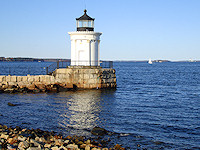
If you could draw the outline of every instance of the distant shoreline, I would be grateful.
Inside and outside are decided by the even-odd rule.
[[[69,62],[72,60],[70,59],[66,59],[50,58],[36,58],[20,57],[0,57],[0,62],[56,62],[58,61]],[[158,59],[160,60],[152,60],[152,62],[156,62],[160,63],[165,62],[200,62],[200,60],[184,60],[176,61],[164,60]],[[148,60],[115,60],[112,62],[148,62]]]
[[[46,58],[34,58],[20,57],[7,57],[9,58],[4,57],[0,57],[0,62],[55,62],[59,61],[70,62],[70,59],[60,59]]]

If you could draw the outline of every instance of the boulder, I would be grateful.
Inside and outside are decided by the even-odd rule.
[[[60,149],[56,146],[55,146],[50,149],[52,150],[56,150]]]
[[[78,145],[72,144],[70,144],[66,146],[68,147],[66,148],[71,149],[78,149]]]
[[[44,84],[40,83],[36,83],[35,85],[37,89],[41,90],[39,91],[45,92],[46,90],[46,86]]]
[[[90,146],[88,145],[86,145],[85,150],[90,150]]]
[[[19,91],[20,92],[27,93],[29,91],[27,87],[22,87],[24,88],[20,88]]]
[[[15,89],[13,88],[8,88],[4,89],[4,92],[7,93],[14,93],[15,91]]]
[[[11,104],[13,103],[8,102],[8,106],[16,106],[16,104]]]
[[[93,135],[97,135],[102,136],[107,134],[107,130],[104,129],[99,127],[94,127],[91,131],[91,132]]]
[[[19,137],[16,136],[12,138],[10,138],[7,140],[9,144],[13,145],[13,144],[18,142],[17,139]]]
[[[9,135],[3,134],[1,134],[1,138],[2,138],[7,140],[9,137]]]
[[[17,84],[19,88],[23,88],[26,87],[27,83],[25,82],[18,82],[18,84]]]
[[[60,149],[58,150],[69,150],[63,146],[62,146],[58,148]]]
[[[41,148],[39,147],[30,147],[26,150],[41,150]]]
[[[46,148],[50,148],[51,146],[51,144],[45,144],[44,147]]]
[[[26,137],[20,136],[18,136],[18,140],[21,141],[25,141],[26,139]]]
[[[34,91],[36,87],[35,84],[28,84],[27,87],[28,89],[33,91],[33,89]]]
[[[117,143],[114,147],[115,150],[124,150],[124,148],[120,147],[122,146],[118,144]]]
[[[26,141],[22,141],[24,142],[20,142],[18,146],[19,149],[24,149],[25,147],[25,149],[29,147],[29,143]]]

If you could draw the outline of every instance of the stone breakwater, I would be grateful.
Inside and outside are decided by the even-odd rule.
[[[0,149],[5,150],[9,149],[10,150],[62,150],[126,150],[118,144],[110,148],[106,147],[106,145],[107,141],[102,140],[101,142],[97,142],[96,140],[92,139],[86,139],[85,137],[81,136],[70,136],[64,137],[61,135],[57,135],[53,132],[43,131],[39,129],[21,129],[20,127],[10,128],[4,125],[0,125]],[[105,129],[100,128],[96,126],[96,130],[94,127],[93,132],[99,134],[97,133],[105,132]]]
[[[95,89],[112,88],[116,88],[116,79],[115,70],[113,69],[91,68],[75,68],[71,67],[73,68],[58,69],[54,71],[51,75],[38,75],[16,76],[0,76],[0,91],[3,92],[13,93],[18,92],[33,92],[37,93],[40,92],[55,92],[64,91],[72,89]]]

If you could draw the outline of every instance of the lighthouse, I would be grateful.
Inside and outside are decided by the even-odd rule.
[[[100,66],[99,56],[100,48],[99,50],[100,44],[100,37],[102,33],[94,31],[94,19],[87,15],[87,10],[84,10],[84,14],[80,17],[76,19],[76,31],[67,33],[70,35],[71,43],[71,64],[65,68],[60,68],[56,69],[53,73],[55,77],[57,84],[58,82],[62,88],[67,89],[98,89],[109,88],[117,88],[115,71],[112,67],[113,61],[102,61]]]
[[[68,32],[69,36],[70,34],[71,44],[71,66],[98,66],[100,65],[99,60],[99,53],[100,39],[100,35],[103,33],[98,32],[94,32],[94,21],[95,19],[87,15],[87,10],[84,10],[84,13],[81,17],[77,18],[76,19],[76,31],[72,32]]]

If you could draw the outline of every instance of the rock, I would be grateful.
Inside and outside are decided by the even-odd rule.
[[[80,141],[77,139],[74,140],[75,144],[76,144]]]
[[[21,141],[25,141],[26,139],[26,137],[20,136],[18,136],[18,140]]]
[[[34,89],[33,92],[36,93],[40,93],[42,91],[39,89]]]
[[[16,104],[11,104],[13,103],[8,102],[8,106],[16,106]]]
[[[3,134],[1,134],[1,138],[4,139],[6,139],[6,141],[9,137],[9,135]]]
[[[82,144],[81,146],[80,144],[80,148],[84,149],[86,146],[86,144]]]
[[[52,150],[78,150],[82,149],[89,150],[100,150],[100,149],[104,150],[108,150],[108,148],[102,148],[109,143],[107,142],[111,140],[109,139],[108,141],[104,140],[102,140],[106,137],[102,137],[101,144],[99,143],[95,140],[97,138],[92,138],[86,139],[86,137],[73,136],[73,137],[69,136],[65,138],[60,134],[56,135],[55,133],[46,131],[43,131],[39,129],[22,129],[18,126],[14,128],[11,127],[9,128],[0,124],[0,149],[4,149],[4,150],[8,149],[13,150],[19,149],[17,150],[40,150],[42,149],[47,150],[51,149]],[[99,127],[95,127],[95,130],[92,132],[97,132],[96,134],[102,135],[100,131],[105,133],[107,132],[106,130]],[[117,144],[114,148],[110,148],[110,149],[117,150],[124,150],[126,149],[120,146],[122,145]],[[45,140],[48,138],[50,140]]]
[[[3,129],[7,129],[9,128],[5,125],[3,125]]]
[[[79,145],[85,144],[81,141],[80,141],[76,144]]]
[[[46,91],[49,92],[58,92],[58,90],[57,86],[51,85],[46,85]]]
[[[53,145],[60,146],[61,146],[61,141],[56,139],[55,142],[55,144]]]
[[[20,142],[18,146],[18,149],[22,150],[23,148],[24,150],[24,146],[25,147],[23,142]]]
[[[23,132],[23,133],[27,131],[26,127],[25,129],[22,129],[21,132]]]
[[[41,150],[41,148],[37,147],[30,147],[26,150]]]
[[[51,150],[58,150],[58,147],[56,146],[54,147],[52,147]]]
[[[69,140],[65,140],[64,143],[68,144],[69,142]]]
[[[16,126],[14,130],[17,131],[21,131],[21,128],[18,126]]]
[[[35,141],[39,141],[38,142],[41,140],[39,139],[41,138],[37,137],[36,136]]]
[[[26,141],[22,141],[24,142],[20,142],[18,146],[18,147],[20,150],[23,149],[21,150],[26,149],[30,146],[28,142]]]
[[[6,84],[2,84],[2,89],[4,89],[8,88],[8,83],[4,83]]]
[[[14,88],[7,88],[3,90],[5,91],[3,92],[8,93],[15,93],[16,92]]]
[[[29,92],[29,89],[26,87],[22,87],[24,88],[20,88],[19,91],[20,92],[25,93]]]
[[[71,149],[78,149],[78,145],[72,144],[70,144],[66,146],[68,147],[66,148]]]
[[[13,146],[9,145],[7,147],[8,150],[15,150],[15,148]]]
[[[8,139],[8,144],[9,142],[12,146],[13,144],[19,142],[17,141],[18,137],[16,135],[15,137]]]
[[[94,127],[91,131],[92,134],[95,135],[103,136],[103,135],[107,134],[107,130],[104,129],[99,127]]]
[[[32,91],[36,89],[36,86],[34,84],[30,84],[26,86],[28,87],[27,88]]]
[[[86,144],[90,144],[90,140],[88,140],[87,139]]]
[[[73,138],[71,136],[67,136],[66,139],[71,140]]]
[[[103,140],[101,140],[101,144],[104,146],[105,146],[109,143],[107,141]]]
[[[98,142],[93,140],[91,143],[92,144],[96,146],[97,146],[101,147],[102,145],[99,146],[99,143]]]
[[[60,149],[58,150],[69,150],[63,146],[62,146],[58,148]]]
[[[90,146],[88,145],[86,145],[85,150],[90,150]]]
[[[46,90],[46,86],[45,85],[41,83],[38,83],[34,86],[36,86],[36,88],[43,92],[47,91]]]
[[[114,147],[115,150],[122,150],[124,149],[120,146],[122,145],[116,144]]]
[[[51,144],[45,144],[44,147],[46,148],[50,148],[51,146]]]
[[[40,137],[42,138],[39,138],[39,142],[41,142],[45,143],[46,141],[44,137]]]
[[[40,144],[34,140],[32,139],[30,139],[30,143],[31,143],[35,144],[33,145],[37,147],[41,145]]]
[[[29,143],[27,141],[23,141],[24,147],[24,148],[28,148],[29,147]]]
[[[17,86],[21,89],[26,87],[27,83],[26,85],[26,82],[18,82]]]

